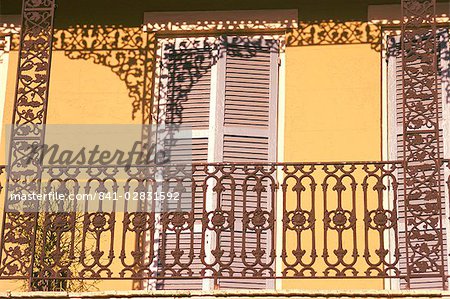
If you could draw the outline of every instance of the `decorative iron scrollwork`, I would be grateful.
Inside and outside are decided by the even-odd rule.
[[[440,153],[442,146],[439,130],[439,98],[437,90],[438,60],[437,50],[438,44],[435,10],[436,6],[436,0],[402,0],[401,51],[403,88],[403,154],[405,166],[404,178],[405,196],[406,257],[407,271],[406,288],[414,287],[414,279],[420,277],[442,277],[442,287],[446,288],[443,217],[442,209],[443,194],[441,188],[441,175],[442,169]]]
[[[14,105],[13,120],[9,153],[7,186],[4,219],[5,223],[3,229],[0,250],[0,275],[14,277],[18,276],[33,277],[33,261],[35,253],[35,240],[37,221],[37,215],[33,210],[34,203],[30,205],[19,204],[10,202],[7,194],[24,194],[39,193],[40,189],[41,166],[37,157],[31,155],[31,159],[37,159],[29,163],[31,146],[43,144],[43,126],[46,120],[53,33],[54,0],[23,0],[23,6],[19,57],[18,80]],[[58,226],[52,226],[56,231],[67,228],[58,222]]]

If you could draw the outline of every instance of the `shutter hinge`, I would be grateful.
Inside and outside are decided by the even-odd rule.
[[[282,58],[278,57],[277,62],[280,67],[281,64],[281,59]]]

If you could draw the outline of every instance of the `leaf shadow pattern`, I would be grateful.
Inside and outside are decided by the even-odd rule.
[[[180,125],[185,123],[184,105],[189,105],[189,94],[197,83],[210,71],[212,66],[217,64],[224,55],[249,59],[255,56],[262,51],[279,51],[280,47],[280,42],[275,36],[273,39],[258,35],[254,36],[231,36],[223,35],[213,38],[184,38],[182,42],[177,44],[173,40],[165,44],[163,51],[160,68],[167,71],[161,73],[158,79],[159,90],[163,92],[158,97],[167,99],[166,108],[158,110],[157,123],[163,120],[168,124],[176,124]]]
[[[381,52],[381,27],[378,25],[362,21],[348,21],[344,22],[333,20],[326,21],[322,21],[300,22],[298,28],[290,31],[287,35],[286,46],[304,46],[327,45],[365,44],[370,44],[372,49],[378,52]]]
[[[440,28],[437,32],[437,51],[438,71],[438,76],[441,77],[442,83],[442,100],[449,104],[450,104],[450,55],[449,30],[445,28]],[[401,57],[401,47],[400,32],[394,30],[391,34],[386,37],[385,47],[386,59],[389,57]],[[421,39],[426,40],[430,33],[426,33]]]

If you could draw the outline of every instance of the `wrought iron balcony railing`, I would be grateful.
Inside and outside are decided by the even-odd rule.
[[[0,266],[0,279],[28,279],[32,288],[41,289],[64,288],[62,281],[81,280],[129,279],[159,288],[201,288],[206,282],[217,287],[240,287],[245,279],[250,279],[255,287],[266,287],[276,279],[335,278],[358,278],[393,279],[401,283],[424,278],[441,284],[447,280],[447,254],[434,249],[447,244],[439,244],[439,240],[447,240],[445,224],[450,170],[448,160],[443,165],[445,176],[441,183],[446,189],[437,219],[441,221],[434,226],[411,230],[408,223],[426,217],[427,202],[426,193],[407,200],[417,202],[417,214],[414,219],[405,212],[405,185],[402,178],[403,166],[400,161],[388,162],[290,163],[256,164],[196,164],[178,168],[173,172],[184,176],[165,174],[161,180],[155,180],[145,168],[131,168],[124,172],[123,179],[117,179],[120,167],[50,167],[42,169],[41,192],[57,191],[62,194],[116,193],[116,197],[128,195],[128,200],[117,200],[107,207],[106,200],[84,200],[82,209],[77,211],[5,212],[3,221]],[[169,185],[180,192],[178,201],[167,202],[148,197],[131,211],[132,197],[157,192],[161,195]],[[420,264],[409,264],[411,254],[423,256]]]

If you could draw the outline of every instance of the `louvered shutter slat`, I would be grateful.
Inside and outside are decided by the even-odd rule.
[[[198,130],[208,130],[210,123],[211,64],[211,48],[205,49],[201,46],[192,44],[192,49],[187,48],[186,42],[184,45],[181,38],[170,42],[168,46],[162,61],[165,68],[167,78],[162,94],[166,96],[160,105],[165,124],[176,124],[186,128],[191,128],[194,136]],[[182,184],[190,191],[194,188],[193,193],[194,199],[191,192],[181,193],[180,198],[181,203],[192,202],[195,224],[193,228],[181,232],[178,241],[176,234],[170,231],[162,232],[159,239],[160,256],[158,258],[158,270],[166,276],[173,275],[170,265],[175,264],[174,270],[181,270],[180,274],[184,276],[189,275],[190,270],[197,278],[203,267],[199,258],[200,254],[202,235],[198,228],[201,224],[203,209],[203,193],[201,188],[196,188],[191,184],[204,181],[204,174],[192,173],[192,182],[187,181]],[[204,163],[208,161],[208,149],[209,139],[207,135],[183,139],[175,139],[170,146],[171,162],[179,164]],[[183,289],[200,290],[204,287],[202,279],[181,279],[165,279],[157,280],[156,289],[175,290]],[[172,252],[177,248],[183,251],[180,262],[186,264],[188,269],[181,269]],[[165,274],[162,262],[170,269]]]
[[[272,146],[276,144],[276,136],[273,129],[276,125],[275,120],[277,98],[273,96],[276,87],[278,70],[276,49],[265,47],[250,49],[251,45],[243,46],[232,42],[227,45],[225,62],[224,87],[222,158],[224,162],[240,163],[255,162],[264,163],[277,160]],[[237,171],[233,174],[236,184],[234,195],[236,200],[232,209],[231,196],[231,190],[225,190],[222,195],[221,208],[233,212],[235,219],[234,236],[229,232],[224,232],[221,236],[221,248],[227,252],[229,252],[233,243],[236,256],[231,266],[237,277],[231,279],[219,279],[220,289],[265,289],[270,287],[267,280],[261,279],[254,279],[250,281],[238,278],[239,276],[250,275],[244,263],[244,251],[246,255],[245,262],[250,263],[256,261],[252,253],[259,245],[268,255],[270,251],[270,232],[264,230],[259,241],[256,232],[246,229],[245,234],[245,243],[243,243],[244,233],[243,221],[244,213],[254,211],[259,204],[264,211],[271,211],[269,193],[270,187],[258,197],[253,190],[256,182],[249,179],[238,165]],[[247,200],[244,205],[244,195]],[[247,191],[243,186],[247,184]],[[253,54],[248,56],[247,51]],[[264,43],[260,40],[259,45]]]

